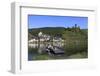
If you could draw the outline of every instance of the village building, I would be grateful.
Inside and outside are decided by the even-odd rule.
[[[30,43],[35,42],[40,42],[38,41],[42,42],[46,41],[50,41],[50,40],[54,42],[59,42],[57,41],[61,42],[65,42],[64,41],[61,37],[58,36],[52,37],[51,36],[47,34],[42,34],[44,33],[40,32],[39,31],[38,36],[33,36],[31,40],[27,41]]]
[[[33,36],[32,39],[31,39],[28,41],[29,43],[38,42],[38,37]]]
[[[61,42],[64,42],[64,40],[60,37],[54,37],[53,40],[53,42],[59,42],[57,41]]]

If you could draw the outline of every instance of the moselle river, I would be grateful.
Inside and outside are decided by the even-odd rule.
[[[68,59],[70,54],[72,53],[73,55],[77,50],[78,52],[82,51],[86,51],[87,53],[87,42],[85,41],[75,41],[73,42],[66,43],[64,42],[48,42],[34,43],[36,42],[32,43],[29,43],[28,46],[28,59],[29,61],[34,60],[44,60],[59,59]],[[51,54],[47,52],[46,51],[46,47],[47,49],[50,45],[52,48],[59,49],[55,51],[56,53],[55,54],[51,52]],[[61,53],[58,52],[59,50],[60,52]],[[63,54],[59,54],[62,53],[63,52]],[[55,48],[56,47],[58,48]]]

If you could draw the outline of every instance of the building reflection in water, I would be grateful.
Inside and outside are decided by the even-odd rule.
[[[48,48],[48,45],[50,45],[54,47],[55,46],[60,48],[64,47],[64,42],[44,42],[42,43],[30,43],[27,45],[31,48],[37,48],[39,50],[37,50],[39,54],[42,54],[45,50],[47,46]]]

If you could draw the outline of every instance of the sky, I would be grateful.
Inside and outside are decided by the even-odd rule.
[[[84,17],[72,16],[57,16],[43,15],[28,15],[28,28],[30,29],[31,28],[35,28],[48,27],[67,27],[65,28],[70,27],[71,27],[75,25],[76,23],[79,27],[80,26],[81,29],[87,29],[88,27],[88,17]]]

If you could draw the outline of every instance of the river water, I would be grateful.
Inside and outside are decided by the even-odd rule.
[[[66,42],[42,42],[38,43],[34,42],[35,43],[29,43],[28,46],[28,59],[29,61],[34,60],[43,60],[58,59],[68,59],[68,56],[78,53],[85,52],[85,54],[79,54],[77,58],[79,58],[84,57],[82,58],[87,57],[87,51],[88,47],[87,44],[88,46],[87,41],[81,41],[83,40],[78,41],[72,40],[74,41],[69,41],[65,43]],[[55,47],[55,46],[59,48],[63,49],[64,53],[62,56],[62,54],[60,55],[61,54],[57,55],[50,54],[46,52],[45,53],[46,46],[47,48],[49,44],[50,45],[53,47]],[[72,57],[73,58],[76,56]]]

